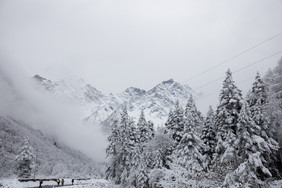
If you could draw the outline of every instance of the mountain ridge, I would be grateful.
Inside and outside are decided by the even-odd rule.
[[[135,121],[137,120],[140,114],[141,110],[143,110],[147,119],[153,121],[156,126],[162,126],[166,120],[170,109],[174,106],[175,101],[177,100],[184,105],[192,93],[192,89],[187,85],[183,85],[171,79],[162,82],[147,91],[136,87],[131,87],[127,88],[121,93],[106,95],[91,85],[85,82],[81,79],[76,81],[64,80],[53,82],[36,74],[33,78],[49,92],[55,96],[77,105],[82,113],[81,117],[87,124],[97,124],[106,125],[112,120],[118,117],[118,110],[127,107],[129,115],[131,115]]]

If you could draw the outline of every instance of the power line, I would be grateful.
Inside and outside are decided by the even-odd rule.
[[[250,64],[235,71],[233,71],[233,74],[235,74],[249,67],[261,62],[274,56],[281,53],[282,51],[282,50],[276,52],[275,53],[261,59]],[[198,87],[193,91],[195,91],[207,86],[216,82],[224,78],[225,78],[225,76],[221,76],[223,77],[220,77],[212,81],[202,85]]]
[[[197,99],[198,100],[200,100],[212,95],[216,94],[217,93],[221,91],[219,90],[215,90],[217,91],[214,91]],[[254,79],[254,77],[253,77],[246,79],[237,83],[239,85],[240,84],[248,81]]]
[[[217,91],[214,91],[203,96],[201,96],[201,97],[196,99],[197,101],[205,98],[212,95],[216,94],[220,92],[220,90],[215,90]],[[251,80],[254,80],[255,77],[253,76],[251,77],[250,77],[241,81],[236,84],[238,85],[244,83]],[[263,73],[261,74],[266,74],[267,71]]]
[[[183,83],[186,83],[197,78],[210,71],[215,69],[220,66],[227,63],[240,56],[244,54],[261,45],[268,42],[269,41],[281,35],[282,35],[282,32],[279,33],[270,37],[265,40],[258,43],[242,51],[228,59],[225,60],[210,68],[192,77],[188,80]]]
[[[261,59],[246,66],[242,68],[235,71],[233,72],[235,73],[240,72],[242,70],[254,65],[263,61],[276,55],[282,52],[282,50],[279,51],[271,55]]]

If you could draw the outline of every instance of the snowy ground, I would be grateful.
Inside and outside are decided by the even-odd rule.
[[[277,180],[279,181],[273,181],[271,185],[271,188],[282,188],[282,180]]]
[[[73,186],[72,184],[71,186],[71,179],[65,179],[65,183],[63,187],[78,188],[111,188],[116,187],[110,183],[106,180],[102,179],[93,179],[86,181],[75,181]],[[39,186],[39,182],[23,182],[25,183],[20,182],[16,179],[3,179],[5,180],[0,180],[0,188],[34,188]],[[58,187],[57,184],[58,183],[51,181],[47,181],[49,182],[45,182],[42,184],[42,188],[47,188]],[[61,184],[59,187],[62,187]]]
[[[91,179],[88,181],[75,181],[74,185],[71,185],[71,179],[65,179],[65,183],[63,187],[76,188],[119,188],[119,186],[116,186],[104,179]],[[28,182],[22,183],[20,182],[16,179],[3,179],[5,180],[0,180],[0,188],[36,188],[39,186],[39,182]],[[53,182],[49,181],[51,182],[44,182],[42,186],[42,188],[49,188],[58,187],[57,185],[57,183]],[[282,180],[278,180],[280,181],[273,181],[271,184],[270,188],[282,188]],[[62,187],[61,184],[59,187]]]

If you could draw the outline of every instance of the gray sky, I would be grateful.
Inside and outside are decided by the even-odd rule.
[[[58,80],[71,77],[81,78],[103,92],[107,93],[111,92],[115,93],[120,92],[130,86],[135,86],[148,90],[161,81],[172,78],[181,83],[187,83],[194,89],[224,75],[228,67],[234,71],[276,52],[282,49],[282,35],[237,58],[231,62],[190,81],[192,77],[254,45],[282,31],[282,0],[235,0],[231,1],[221,0],[208,1],[202,0],[187,1],[177,0],[144,0],[140,1],[124,0],[47,0],[0,0],[0,62],[11,66],[29,76],[39,74],[53,80]],[[257,70],[263,73],[270,67],[275,66],[282,53],[268,59],[234,75],[234,79],[242,90],[247,91]],[[222,80],[195,91],[209,96],[204,98],[198,97],[197,103],[204,112],[209,104],[216,105],[218,94],[211,95],[208,94],[218,91],[221,86]],[[245,80],[249,81],[239,83]]]

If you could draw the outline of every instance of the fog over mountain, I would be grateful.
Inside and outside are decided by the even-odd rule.
[[[83,125],[83,123],[80,118],[80,113],[72,104],[57,100],[41,89],[35,84],[34,80],[26,75],[22,74],[20,71],[15,69],[15,67],[0,63],[0,86],[1,90],[0,97],[0,114],[3,116],[7,116],[26,123],[33,128],[41,130],[46,134],[55,137],[57,140],[83,152],[92,158],[99,161],[105,159],[106,136],[103,133],[98,126],[87,127]]]

